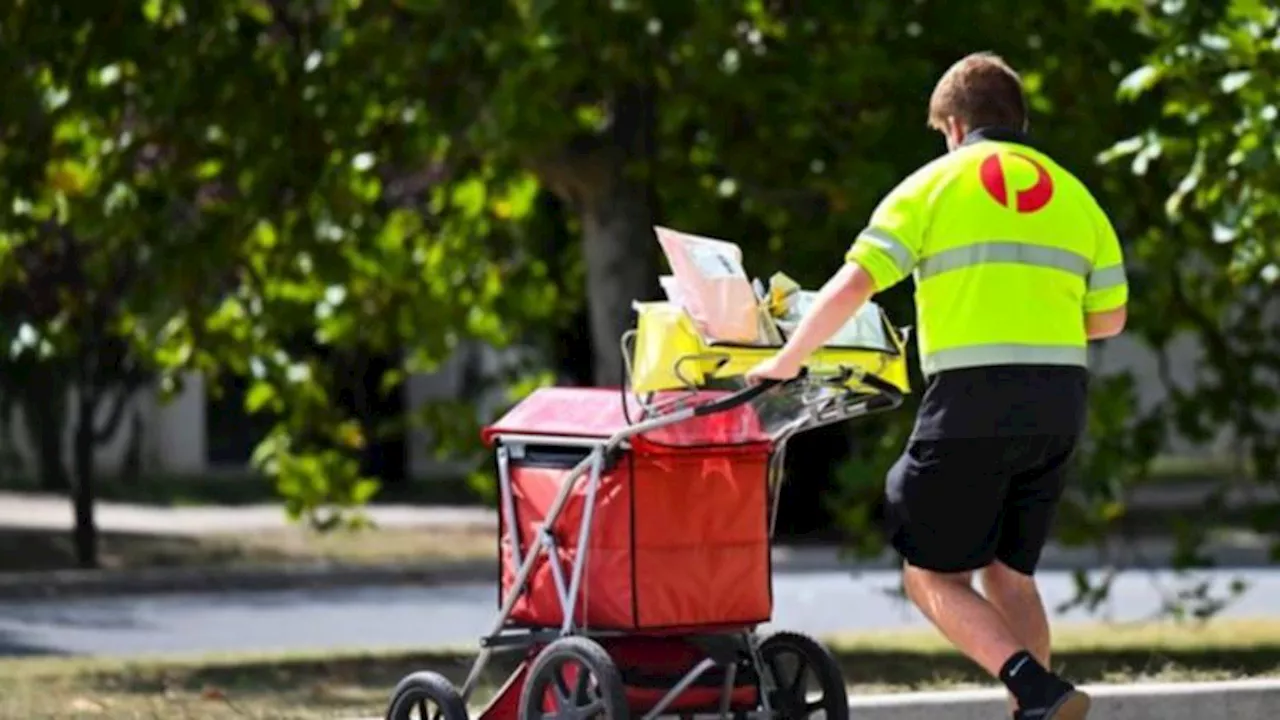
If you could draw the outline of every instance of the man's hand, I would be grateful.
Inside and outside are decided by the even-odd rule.
[[[802,366],[801,362],[791,360],[785,353],[780,353],[760,363],[745,374],[746,381],[750,384],[757,384],[766,380],[786,381],[798,376]]]

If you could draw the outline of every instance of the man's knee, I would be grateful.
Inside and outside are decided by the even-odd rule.
[[[1015,598],[1037,596],[1038,590],[1033,576],[1023,573],[997,561],[984,568],[981,572],[981,582],[986,595],[993,600],[1001,598]]]
[[[922,593],[939,583],[947,583],[968,586],[972,586],[973,572],[941,572],[930,570],[904,563],[903,568],[903,578],[904,588],[908,597],[914,601],[918,601]]]

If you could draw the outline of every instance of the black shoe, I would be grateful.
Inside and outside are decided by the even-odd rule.
[[[1086,693],[1074,688],[1070,688],[1056,699],[1052,704],[1044,707],[1019,709],[1014,715],[1014,720],[1086,720],[1091,704],[1091,699]]]

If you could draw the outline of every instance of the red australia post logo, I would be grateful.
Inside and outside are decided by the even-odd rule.
[[[980,167],[980,175],[983,186],[989,195],[1004,207],[1013,209],[1020,213],[1035,213],[1047,205],[1054,195],[1054,184],[1048,171],[1040,162],[1024,154],[1016,152],[997,152],[986,156]],[[1021,179],[1024,173],[1008,172],[1017,164],[1022,164],[1034,170],[1036,179],[1030,187],[1011,188],[1010,180]]]

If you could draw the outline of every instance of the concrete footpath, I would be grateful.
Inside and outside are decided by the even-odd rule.
[[[154,506],[104,501],[97,501],[95,514],[99,529],[104,532],[186,536],[281,529],[290,526],[280,504],[271,503],[239,506]],[[389,528],[482,526],[497,527],[496,511],[485,507],[456,506],[384,505],[367,506],[364,511],[378,526]],[[69,530],[74,526],[71,504],[64,496],[32,493],[0,492],[0,529]],[[1150,509],[1191,509],[1200,506],[1214,487],[1206,483],[1183,483],[1170,486],[1147,486],[1134,489],[1131,507]],[[1230,508],[1251,503],[1280,501],[1280,486],[1264,485],[1247,490],[1235,489],[1227,494],[1226,503]]]
[[[1280,709],[1280,680],[1248,680],[1213,683],[1140,684],[1124,686],[1087,686],[1094,701],[1089,720],[1272,720]],[[993,720],[1010,717],[1004,694],[1001,690],[975,690],[858,696],[850,699],[851,716],[859,720]],[[382,720],[370,717],[359,720]]]
[[[1094,700],[1090,720],[1272,720],[1280,710],[1280,680],[1248,680],[1213,683],[1140,684],[1124,686],[1091,686],[1087,688]],[[856,697],[851,700],[852,714],[859,720],[990,720],[1009,716],[1004,693],[998,690],[978,690]]]
[[[95,504],[95,519],[100,532],[110,533],[180,536],[197,536],[224,533],[238,533],[277,530],[291,527],[281,504],[264,504],[233,506],[156,506],[104,501]],[[372,505],[365,508],[366,515],[380,527],[389,528],[496,526],[496,513],[483,507],[390,505]],[[71,504],[66,498],[54,495],[27,493],[0,492],[0,528],[56,531],[73,529],[74,523]]]

